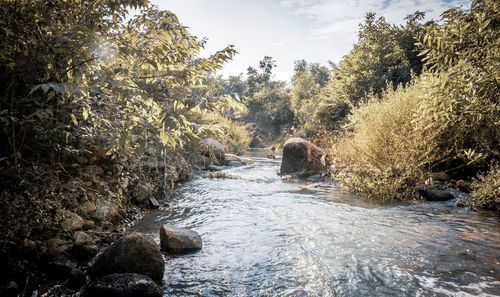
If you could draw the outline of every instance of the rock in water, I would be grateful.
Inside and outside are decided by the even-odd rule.
[[[159,247],[152,238],[140,233],[132,233],[123,237],[109,247],[101,254],[97,257],[92,268],[92,274],[97,277],[115,273],[134,273],[143,274],[148,276],[157,283],[161,283],[164,271],[164,261]]]
[[[225,154],[224,147],[220,142],[213,138],[206,138],[202,140],[204,141],[203,142],[208,149],[203,152],[203,155],[209,157],[211,153],[219,160],[221,160],[225,159]]]
[[[225,159],[220,162],[220,164],[226,166],[237,167],[242,166],[247,164],[244,162],[239,158],[235,155],[231,154],[225,154]],[[210,170],[208,167],[211,167],[209,166],[208,165],[207,169]]]
[[[280,174],[302,173],[304,174],[311,175],[320,172],[326,168],[321,164],[321,159],[323,155],[323,151],[318,147],[311,143],[301,138],[291,138],[284,144],[283,151],[282,161],[280,170]]]
[[[418,193],[426,200],[429,201],[446,201],[454,198],[453,194],[451,193],[449,188],[442,186],[425,186],[423,185],[417,188]]]
[[[183,228],[179,228],[172,226],[163,225],[160,230],[160,236],[161,248],[166,251],[176,253],[184,253],[193,251],[198,250],[202,248],[202,242],[201,238],[197,232],[187,229]]]
[[[143,275],[131,273],[124,274],[113,274],[105,276],[98,280],[91,283],[86,289],[83,296],[86,297],[161,297],[162,293],[160,288],[150,277]]]

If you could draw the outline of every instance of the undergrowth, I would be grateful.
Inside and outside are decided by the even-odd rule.
[[[495,210],[500,213],[500,164],[496,163],[491,166],[490,170],[482,174],[475,178],[471,186],[472,186],[471,198],[469,201],[469,206],[476,208],[482,208]]]

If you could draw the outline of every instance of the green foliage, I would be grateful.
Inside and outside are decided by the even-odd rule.
[[[470,207],[490,209],[500,211],[500,164],[496,163],[491,165],[489,171],[485,173],[480,175],[476,178],[472,184],[473,189],[471,193],[471,197],[468,201]]]
[[[496,1],[473,1],[470,11],[465,11],[458,9],[451,9],[443,13],[442,17],[443,25],[433,24],[427,28],[421,45],[423,49],[421,53],[431,71],[438,73],[434,90],[428,93],[420,108],[423,117],[427,119],[429,123],[428,129],[445,129],[442,139],[442,146],[450,149],[450,155],[464,155],[464,151],[471,151],[488,159],[500,157],[500,108],[498,97],[500,90],[500,29],[500,4]]]
[[[173,13],[154,9],[141,2],[143,9],[140,14],[125,24],[120,22],[126,15],[125,7],[132,3],[121,1],[101,3],[97,0],[95,5],[83,5],[78,2],[59,1],[47,3],[40,1],[28,2],[20,6],[7,0],[4,9],[22,9],[18,14],[26,16],[22,24],[12,22],[8,19],[0,25],[11,38],[3,39],[2,65],[6,70],[6,78],[13,80],[10,89],[14,93],[4,97],[2,106],[8,107],[4,121],[10,116],[14,116],[11,122],[43,117],[56,122],[48,125],[62,128],[56,134],[70,139],[73,129],[83,127],[86,135],[100,135],[109,141],[109,153],[134,151],[142,155],[147,148],[153,153],[163,146],[175,146],[196,138],[195,126],[191,119],[203,109],[212,109],[227,106],[228,98],[199,98],[192,96],[194,88],[203,88],[202,80],[206,73],[217,69],[236,52],[231,46],[207,58],[196,58],[201,45],[178,21]],[[15,108],[25,107],[24,101],[28,101],[32,110],[19,112]],[[24,40],[33,47],[10,41],[11,39]],[[13,144],[19,140],[10,135],[9,142]],[[30,29],[16,33],[17,26]],[[34,35],[32,28],[40,28],[39,32]],[[47,127],[42,127],[43,133],[47,132]],[[9,106],[8,101],[16,102]]]
[[[373,93],[378,94],[384,89],[389,81],[395,87],[410,81],[412,68],[411,69],[409,59],[406,55],[409,50],[405,51],[400,42],[409,38],[415,38],[419,31],[413,32],[407,37],[410,31],[398,28],[387,23],[383,17],[376,19],[375,13],[367,13],[365,20],[360,26],[358,41],[354,46],[350,53],[346,56],[334,71],[334,73],[327,86],[331,93],[335,92],[338,99],[345,100],[355,105],[367,94]],[[416,26],[413,22],[411,26]],[[403,39],[403,31],[405,35]]]
[[[291,124],[293,120],[293,114],[290,108],[290,97],[285,82],[271,80],[272,73],[272,69],[276,67],[275,62],[271,57],[266,56],[259,63],[261,73],[254,68],[249,67],[247,80],[245,82],[245,88],[242,94],[241,102],[245,104],[248,109],[248,113],[244,118],[246,122],[255,122],[258,126],[258,131],[265,131],[266,137],[265,141],[271,141],[281,133],[283,125]],[[235,84],[234,79],[232,84]]]
[[[172,12],[158,10],[144,0],[71,1],[61,0],[0,0],[0,89],[0,164],[0,183],[3,202],[0,221],[4,222],[14,217],[36,219],[38,227],[26,220],[18,220],[20,231],[2,243],[11,241],[20,242],[35,231],[48,230],[57,227],[57,208],[73,208],[72,203],[59,203],[63,194],[45,194],[42,190],[31,196],[24,189],[36,186],[47,187],[46,180],[58,187],[76,174],[75,160],[83,155],[94,163],[109,163],[112,158],[134,161],[154,157],[189,143],[214,129],[197,123],[204,112],[215,110],[226,110],[237,105],[234,98],[212,91],[211,87],[204,84],[207,73],[216,71],[237,52],[230,46],[205,58],[199,58],[199,52],[205,43],[189,33]],[[45,178],[37,180],[37,175],[32,174],[33,161],[44,165],[44,171],[37,173]],[[126,21],[129,8],[140,9],[140,14]],[[10,225],[2,223],[2,234]]]
[[[206,114],[204,114],[202,120],[205,125],[210,126],[217,128],[217,133],[214,135],[211,134],[203,135],[207,137],[212,136],[216,136],[224,146],[226,152],[234,153],[235,154],[240,155],[246,152],[250,146],[251,138],[248,131],[241,124],[230,119],[224,116],[217,112],[213,112]]]
[[[311,114],[313,114],[316,107],[318,94],[321,86],[317,84],[315,78],[310,69],[307,65],[305,69],[298,69],[297,64],[296,63],[296,72],[293,78],[293,87],[290,93],[290,99],[291,107],[294,113],[296,122],[300,126],[304,126],[310,122]]]
[[[420,12],[408,16],[406,25],[400,27],[388,24],[383,17],[377,19],[375,14],[370,12],[366,14],[364,22],[360,24],[358,40],[349,54],[345,56],[338,66],[333,65],[332,75],[326,84],[318,84],[315,78],[316,84],[319,89],[315,88],[310,84],[305,84],[301,80],[305,62],[299,62],[295,65],[299,73],[294,76],[296,83],[292,95],[296,88],[310,92],[308,101],[304,106],[300,105],[304,110],[293,111],[299,115],[299,123],[307,123],[306,131],[331,130],[340,130],[352,108],[357,106],[364,97],[372,94],[379,95],[390,84],[395,88],[409,82],[411,78],[411,73],[420,74],[422,66],[422,62],[415,49],[417,38],[424,28],[420,21],[424,14]],[[311,76],[315,68],[311,68]]]
[[[345,128],[351,132],[334,147],[335,155],[342,159],[349,169],[341,171],[341,176],[349,176],[344,180],[352,189],[369,197],[383,200],[404,195],[410,191],[412,186],[427,179],[432,172],[443,171],[466,178],[473,176],[478,168],[487,162],[494,162],[499,159],[500,123],[500,107],[498,103],[500,69],[499,65],[500,35],[498,28],[500,21],[500,7],[497,1],[473,1],[470,11],[451,9],[442,14],[442,24],[430,23],[426,28],[422,43],[415,45],[422,48],[421,55],[429,69],[411,84],[391,92],[391,85],[382,93],[379,100],[375,95],[365,104],[353,109]],[[474,183],[471,205],[475,207],[497,208],[498,165],[493,165],[488,174],[481,175]],[[460,172],[458,168],[468,168]]]

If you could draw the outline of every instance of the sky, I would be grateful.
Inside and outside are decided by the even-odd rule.
[[[389,23],[404,24],[404,18],[418,10],[426,13],[426,20],[438,20],[441,13],[451,7],[470,8],[470,1],[466,0],[151,0],[163,10],[169,10],[176,14],[182,24],[188,27],[188,32],[200,38],[206,37],[208,41],[201,55],[205,57],[232,44],[239,53],[216,74],[225,76],[244,74],[249,66],[258,68],[258,62],[265,56],[272,56],[278,66],[273,71],[273,79],[289,81],[293,73],[294,61],[304,59],[309,62],[328,65],[328,61],[339,62],[350,50],[357,39],[358,24],[363,21],[366,12],[373,11],[379,16],[384,16]]]

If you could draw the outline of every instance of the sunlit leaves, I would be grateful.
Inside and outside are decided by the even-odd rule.
[[[55,141],[61,135],[70,143],[71,137],[81,136],[104,139],[111,155],[116,154],[146,153],[157,154],[163,146],[182,146],[185,142],[196,140],[200,132],[196,127],[196,122],[203,110],[226,109],[239,106],[233,98],[219,94],[211,96],[202,96],[195,90],[206,88],[203,84],[206,74],[221,68],[223,64],[237,54],[232,45],[204,58],[198,56],[205,41],[192,36],[173,13],[153,8],[147,0],[73,1],[55,0],[50,2],[19,0],[14,5],[11,1],[1,0],[0,12],[7,17],[0,19],[0,61],[10,72],[6,72],[4,82],[9,80],[14,70],[17,81],[13,84],[19,92],[13,95],[20,99],[15,101],[17,105],[7,104],[8,97],[2,98],[2,109],[8,106],[6,114],[1,116],[2,121],[17,123],[21,114],[26,113],[22,118],[26,121],[44,120],[42,125],[34,126],[41,131],[53,133]],[[129,8],[140,9],[140,13],[136,16],[126,18]],[[11,94],[9,88],[4,94]],[[31,104],[22,105],[26,100]]]
[[[476,153],[474,161],[487,156],[491,157],[500,155],[499,149],[500,127],[498,120],[500,116],[500,109],[498,98],[500,90],[500,32],[497,27],[500,22],[500,4],[496,1],[483,0],[485,1],[473,1],[470,11],[451,9],[442,14],[443,24],[433,24],[427,28],[420,47],[424,50],[420,53],[426,62],[428,68],[436,74],[434,82],[435,89],[422,103],[420,108],[423,117],[432,117],[432,122],[427,125],[429,130],[438,127],[445,127],[449,128],[444,140],[448,146],[454,149],[455,154],[461,157],[463,151]],[[464,159],[471,160],[469,156]]]

